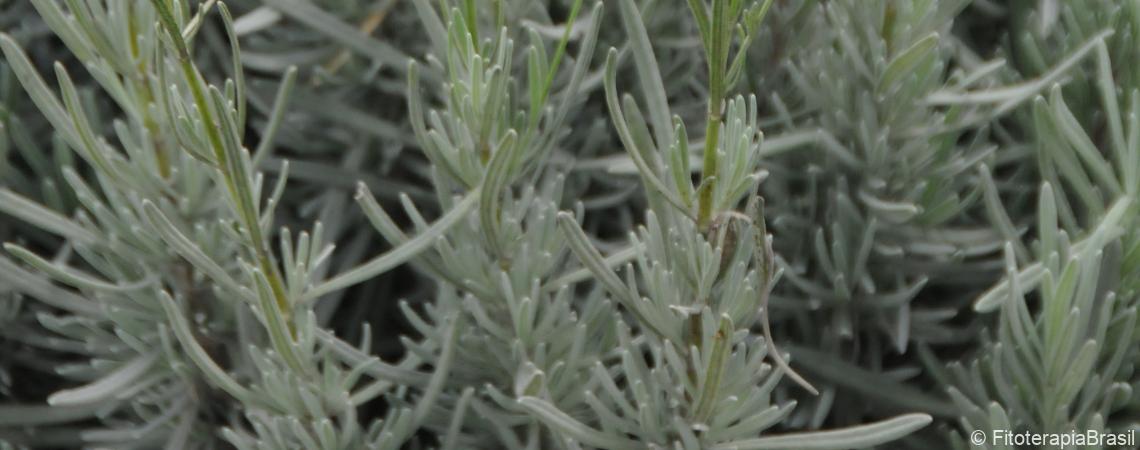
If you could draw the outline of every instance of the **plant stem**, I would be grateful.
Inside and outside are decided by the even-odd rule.
[[[714,108],[713,99],[710,99],[708,116],[707,121],[700,192],[698,200],[698,226],[703,230],[708,228],[712,214],[713,192],[713,181],[718,171],[718,155],[717,151],[721,119],[720,107],[719,102]]]
[[[706,46],[709,74],[709,97],[701,183],[698,201],[698,225],[702,231],[708,228],[713,211],[713,183],[718,172],[718,155],[717,151],[724,99],[729,47],[732,39],[732,24],[733,20],[727,0],[714,0],[712,9],[710,41]]]
[[[154,138],[155,154],[155,162],[161,178],[168,179],[171,174],[171,163],[165,149],[159,137],[161,132],[156,122],[149,112],[143,116],[144,125]],[[145,79],[143,63],[140,62],[134,77],[131,78],[142,98],[140,110],[147,111],[154,98],[150,88]],[[138,28],[133,14],[128,21],[128,32],[130,37],[130,49],[132,57],[138,58],[140,50],[136,39]]]
[[[227,189],[235,201],[239,217],[247,231],[259,268],[267,278],[277,306],[288,326],[291,335],[294,331],[290,319],[291,309],[279,271],[273,262],[261,231],[255,200],[245,194],[247,190],[239,190],[240,184],[249,185],[248,180],[241,184],[235,177],[242,175],[238,157],[226,151],[218,126],[213,117],[213,113],[202,88],[202,80],[190,56],[188,48],[166,4],[159,0],[152,0],[159,12],[165,28],[176,46],[181,67],[204,123],[205,130]]]

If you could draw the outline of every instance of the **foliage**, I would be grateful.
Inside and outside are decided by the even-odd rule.
[[[690,449],[1004,448],[970,441],[974,430],[1047,433],[1140,431],[1140,322],[1140,74],[1134,66],[1140,2],[1017,1],[481,0],[33,0],[0,4],[0,241],[0,448],[283,448]]]

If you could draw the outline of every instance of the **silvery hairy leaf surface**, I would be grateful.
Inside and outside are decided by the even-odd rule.
[[[1140,2],[1027,0],[0,0],[0,449],[740,449],[892,449],[1137,448],[1140,436],[1140,72]]]

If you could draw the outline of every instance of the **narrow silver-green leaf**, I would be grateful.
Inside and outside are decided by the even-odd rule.
[[[522,397],[517,400],[520,406],[536,416],[552,429],[571,438],[591,446],[613,450],[636,450],[644,448],[644,444],[633,441],[621,436],[608,434],[590,427],[573,418],[545,400],[534,397]]]
[[[723,443],[712,447],[713,450],[772,450],[792,448],[804,450],[840,450],[871,447],[898,439],[926,426],[932,421],[931,416],[924,414],[907,414],[890,419],[865,425],[856,426],[835,430],[785,434]]]
[[[477,191],[468,194],[450,210],[421,234],[355,268],[341,274],[307,291],[301,301],[312,301],[323,295],[354,285],[372,278],[413,258],[432,245],[471,211],[477,203],[478,195]]]

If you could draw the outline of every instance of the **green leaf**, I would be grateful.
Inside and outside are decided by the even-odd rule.
[[[659,327],[657,323],[649,319],[642,310],[641,299],[634,296],[631,291],[607,266],[600,253],[593,247],[585,233],[578,224],[573,215],[567,212],[559,212],[557,219],[558,225],[571,250],[583,264],[603,286],[637,317],[639,324],[653,330],[658,336],[676,339],[674,335]]]
[[[1120,234],[1119,225],[1125,214],[1132,206],[1133,200],[1129,197],[1125,196],[1115,202],[1100,221],[1096,228],[1084,239],[1072,245],[1071,250],[1074,256],[1083,258],[1102,249],[1107,242]],[[1011,280],[1006,279],[991,288],[980,296],[974,303],[974,310],[980,312],[990,312],[997,308],[1009,295],[1010,284]],[[1016,280],[1017,284],[1027,291],[1036,287],[1043,277],[1046,271],[1041,262],[1036,262],[1025,267],[1017,272]]]
[[[174,299],[164,291],[160,291],[158,302],[164,310],[171,328],[187,355],[201,371],[206,380],[233,396],[239,401],[248,404],[257,404],[254,394],[242,386],[213,361],[207,352],[198,342],[190,328],[185,316],[178,308]]]
[[[218,7],[223,19],[223,25],[230,45],[231,59],[231,75],[235,85],[235,95],[231,100],[236,106],[237,110],[236,115],[237,128],[243,131],[246,127],[246,101],[244,71],[241,62],[241,55],[238,37],[234,31],[233,26],[233,20],[229,10],[224,2],[219,2]],[[286,79],[290,76],[287,70]]]
[[[926,426],[932,421],[931,416],[924,414],[909,414],[870,424],[850,427],[836,430],[786,434],[722,443],[712,447],[712,450],[771,450],[791,448],[806,450],[818,450],[831,449],[838,450],[876,446],[900,438]]]
[[[650,119],[654,131],[657,148],[664,149],[673,141],[670,111],[660,69],[652,48],[648,34],[636,5],[633,0],[617,0],[623,25],[630,40],[630,50],[633,56],[639,81],[638,85],[641,89],[646,101]],[[612,65],[607,61],[607,67]]]
[[[615,435],[605,433],[590,427],[576,420],[548,402],[539,398],[524,396],[517,400],[520,406],[541,420],[551,429],[583,443],[591,446],[613,450],[637,450],[645,448],[643,444]]]
[[[616,84],[616,63],[617,53],[615,49],[611,49],[607,59],[604,80],[606,99],[613,121],[614,125],[626,151],[630,156],[642,177],[649,186],[647,187],[652,193],[657,194],[681,211],[687,213],[687,209],[674,192],[663,183],[654,169],[652,169],[642,156],[643,149],[639,148],[629,128],[629,124],[624,115],[617,97]]]
[[[707,364],[702,374],[702,384],[697,398],[695,410],[692,419],[695,423],[704,424],[710,417],[721,394],[721,384],[729,351],[732,345],[731,340],[735,330],[729,317],[725,315],[721,317],[719,326],[713,336],[713,343],[711,353],[706,356]]]
[[[29,271],[15,264],[6,257],[0,256],[0,284],[15,292],[19,292],[31,296],[48,305],[80,315],[92,317],[101,317],[105,314],[100,305],[89,299],[54,284],[48,279],[38,273]]]
[[[415,257],[432,245],[449,230],[463,219],[475,206],[478,202],[478,191],[467,194],[464,198],[426,230],[414,238],[384,253],[373,258],[367,262],[311,288],[302,298],[302,302],[313,301],[321,296],[368,280]]]
[[[1015,227],[1002,202],[996,185],[991,175],[988,167],[984,164],[980,164],[977,170],[982,183],[984,204],[991,223],[1001,232],[1004,239],[1013,246],[1019,261],[1025,262],[1029,260],[1029,252],[1021,241],[1020,233]]]
[[[0,33],[0,47],[3,51],[5,59],[28,95],[42,114],[74,149],[82,149],[82,142],[71,120],[70,116],[63,106],[36,71],[21,48],[9,35]]]
[[[1114,34],[1114,30],[1106,29],[1094,35],[1080,47],[1046,73],[1034,79],[1015,85],[969,92],[938,91],[929,95],[926,100],[929,104],[938,105],[973,104],[994,103],[1000,104],[993,114],[997,115],[1009,110],[1027,100],[1056,83],[1064,77],[1066,73],[1074,67],[1101,43],[1106,39]]]
[[[322,8],[312,3],[299,0],[264,0],[264,3],[287,16],[340,43],[346,47],[379,63],[397,70],[402,70],[406,68],[406,63],[410,58],[399,50],[387,43],[364,34],[354,27],[342,21]]]
[[[1059,236],[1057,208],[1052,186],[1046,181],[1041,187],[1038,203],[1038,228],[1037,232],[1040,240],[1040,246],[1039,250],[1042,257],[1047,257],[1052,253],[1063,250],[1058,248]]]
[[[510,170],[517,166],[518,156],[521,152],[521,144],[517,143],[517,133],[513,130],[509,130],[498,145],[488,164],[479,192],[479,216],[483,234],[487,241],[493,254],[501,258],[506,256],[501,239],[502,234],[499,225],[502,213],[501,199],[509,185],[517,175]]]
[[[943,399],[931,395],[897,382],[883,374],[872,372],[818,351],[794,345],[790,352],[796,362],[808,371],[824,378],[830,382],[872,398],[891,403],[905,409],[915,409],[942,417],[957,417],[957,411],[952,404]]]
[[[194,266],[197,270],[201,270],[223,289],[234,294],[240,294],[245,289],[231,277],[228,272],[202,250],[199,245],[186,236],[151,202],[147,199],[142,206],[144,215],[151,226],[159,235],[165,243]]]
[[[99,240],[94,233],[65,217],[51,210],[5,188],[0,188],[0,211],[25,221],[41,229],[82,244],[94,243]]]
[[[113,398],[118,393],[136,383],[140,382],[142,378],[158,359],[157,353],[139,355],[129,361],[122,363],[119,367],[95,381],[80,387],[57,391],[48,397],[47,403],[53,406],[73,406],[99,402]]]
[[[311,372],[310,366],[302,360],[297,351],[296,345],[290,331],[290,325],[287,321],[287,315],[291,315],[291,311],[285,313],[279,309],[269,281],[265,275],[254,269],[251,274],[255,284],[256,292],[256,307],[265,322],[266,330],[273,348],[277,351],[289,366],[293,370],[300,374]]]
[[[698,27],[699,36],[706,53],[711,52],[711,27],[708,9],[703,0],[687,0],[688,5]]]
[[[1122,188],[1111,165],[1102,156],[1096,146],[1083,130],[1065,102],[1059,86],[1054,86],[1050,93],[1049,100],[1051,107],[1053,121],[1057,128],[1057,132],[1068,141],[1070,147],[1088,168],[1093,179],[1097,180],[1099,186],[1111,199],[1121,194]]]
[[[882,95],[892,88],[900,80],[909,75],[926,59],[937,46],[939,39],[939,34],[934,32],[915,42],[908,48],[893,58],[887,66],[879,80],[876,89],[876,95]]]
[[[130,285],[119,285],[113,284],[59,263],[49,262],[28,250],[15,244],[5,243],[2,247],[16,257],[22,260],[59,281],[77,288],[86,290],[120,292],[142,288],[149,284],[147,279]]]

